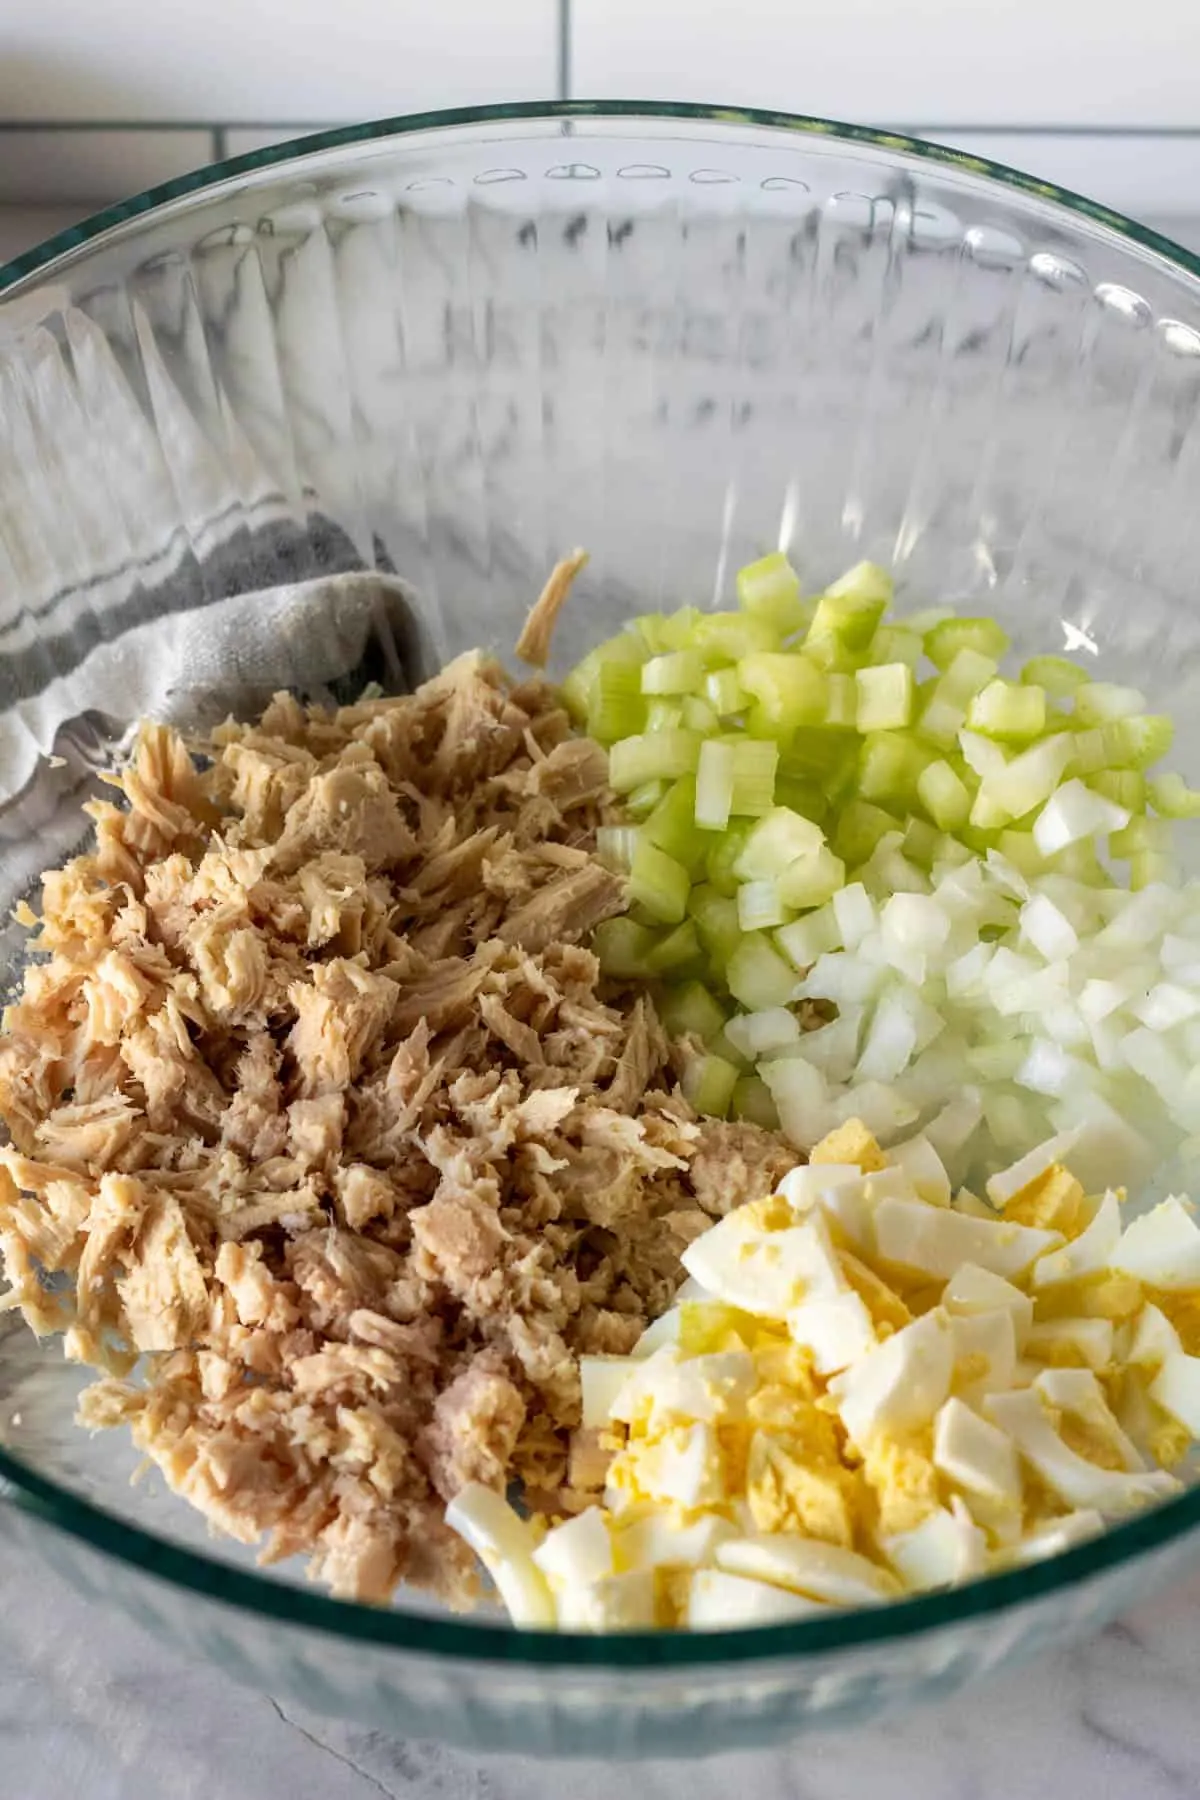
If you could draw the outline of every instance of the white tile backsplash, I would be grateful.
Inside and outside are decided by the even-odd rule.
[[[572,93],[582,97],[679,99],[778,109],[870,124],[1196,126],[1200,109],[1200,9],[1193,0],[1147,0],[1135,8],[1110,0],[1007,0],[996,8],[971,0],[743,0],[731,6],[701,6],[690,0],[573,0]]]
[[[212,133],[206,130],[21,129],[0,131],[0,203],[40,203],[69,200],[99,204],[135,193],[185,173],[212,161]]]
[[[552,97],[557,87],[557,0],[336,0],[178,0],[168,8],[151,0],[0,0],[0,120],[231,121],[255,124],[370,119],[404,112],[509,99]]]

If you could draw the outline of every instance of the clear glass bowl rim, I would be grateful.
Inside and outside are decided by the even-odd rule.
[[[605,1637],[578,1636],[451,1620],[337,1600],[221,1563],[127,1522],[58,1486],[0,1446],[0,1499],[108,1556],[189,1592],[286,1625],[451,1661],[620,1671],[819,1658],[932,1633],[1019,1607],[1131,1563],[1200,1527],[1200,1486],[1041,1564],[995,1574],[957,1589],[792,1624],[710,1633],[631,1633]],[[725,128],[751,127],[905,153],[1053,203],[1158,255],[1200,280],[1200,259],[1171,240],[1089,199],[999,163],[897,133],[801,115],[679,102],[572,100],[439,110],[309,135],[200,169],[98,212],[0,267],[0,300],[38,271],[111,229],[221,183],[326,151],[463,126],[594,118],[691,122]]]

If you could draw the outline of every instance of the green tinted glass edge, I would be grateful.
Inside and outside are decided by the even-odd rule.
[[[818,1657],[922,1635],[1031,1603],[1163,1548],[1200,1526],[1200,1490],[1193,1490],[1042,1564],[993,1575],[955,1590],[806,1622],[720,1633],[633,1633],[609,1637],[585,1637],[445,1620],[335,1600],[225,1565],[136,1527],[53,1484],[0,1447],[0,1500],[122,1562],[186,1591],[268,1619],[365,1643],[449,1659],[618,1671]],[[429,130],[493,123],[598,117],[661,119],[762,128],[869,145],[983,177],[1074,212],[1200,277],[1200,260],[1169,239],[1085,197],[1001,164],[904,135],[801,115],[684,103],[600,100],[526,103],[428,112],[309,135],[198,170],[103,210],[0,267],[0,294],[102,234],[181,198],[307,155]]]

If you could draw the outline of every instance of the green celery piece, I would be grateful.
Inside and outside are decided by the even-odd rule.
[[[652,974],[648,961],[658,941],[655,931],[626,916],[621,916],[601,922],[596,928],[591,941],[603,974],[614,979],[625,980],[649,979]]]
[[[712,993],[698,980],[689,980],[678,986],[669,986],[658,1006],[659,1016],[669,1036],[675,1038],[690,1035],[707,1044],[723,1031],[726,1021],[726,1011]]]
[[[778,1113],[774,1101],[766,1084],[759,1076],[743,1075],[738,1078],[733,1090],[731,1108],[734,1118],[757,1125],[768,1131],[777,1131],[779,1127]]]
[[[681,1084],[684,1096],[700,1115],[722,1118],[727,1116],[739,1074],[738,1067],[716,1054],[708,1053],[704,1057],[696,1059],[685,1068]]]
[[[801,653],[757,651],[743,657],[737,665],[737,679],[744,692],[757,702],[765,721],[788,730],[801,726],[818,724],[824,721],[826,710],[826,682],[821,670]]]
[[[643,838],[682,865],[693,879],[703,866],[711,844],[711,837],[695,823],[697,778],[687,774],[673,784],[646,820],[642,828]]]
[[[744,612],[762,619],[782,636],[791,635],[803,628],[808,619],[808,609],[802,601],[800,580],[784,553],[779,550],[743,567],[737,574],[738,603]]]
[[[630,899],[661,923],[672,925],[680,924],[685,916],[690,883],[686,867],[654,844],[646,841],[644,834],[635,851],[628,880]]]
[[[953,616],[935,625],[925,635],[925,652],[938,669],[947,670],[958,653],[967,647],[998,663],[1010,647],[1010,639],[996,620],[986,617]]]

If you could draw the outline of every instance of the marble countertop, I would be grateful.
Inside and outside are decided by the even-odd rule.
[[[613,1771],[598,1764],[539,1763],[516,1757],[483,1759],[424,1743],[401,1741],[294,1709],[234,1685],[215,1669],[181,1660],[124,1620],[84,1604],[55,1573],[0,1547],[0,1789],[13,1800],[562,1800],[612,1800]],[[1141,1611],[1074,1651],[994,1678],[987,1687],[872,1730],[806,1737],[790,1749],[686,1764],[644,1763],[629,1780],[641,1800],[726,1800],[730,1794],[753,1794],[756,1800],[844,1800],[875,1794],[887,1800],[1073,1800],[1088,1793],[1120,1794],[1124,1800],[1189,1800],[1200,1791],[1200,1739],[1194,1726],[1200,1695],[1200,1577],[1191,1587]]]

